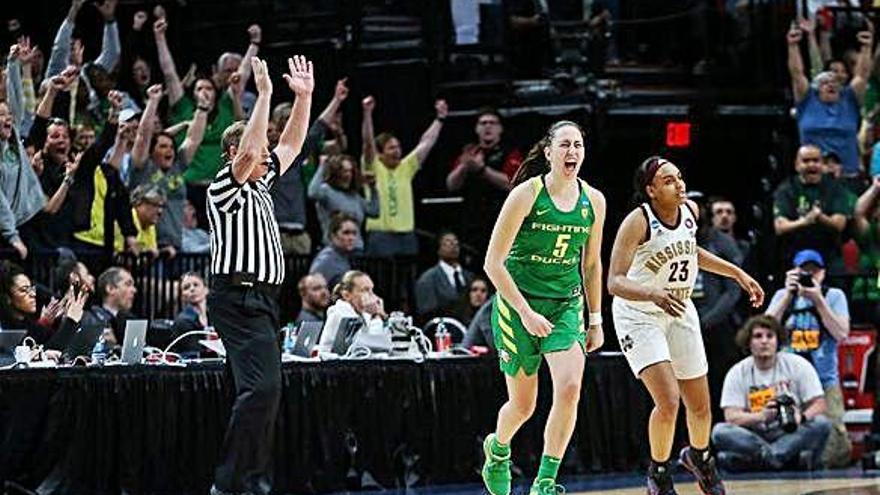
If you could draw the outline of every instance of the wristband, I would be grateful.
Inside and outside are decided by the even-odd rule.
[[[590,312],[589,315],[589,326],[598,326],[602,324],[602,316],[601,312]]]
[[[435,120],[439,121],[440,123],[444,123],[446,119],[445,115],[444,117],[437,116],[436,118],[435,116]]]
[[[210,111],[211,110],[207,107],[201,106],[197,106],[197,110],[204,111],[202,112],[209,113]]]
[[[62,183],[67,185],[68,187],[73,185],[74,181],[74,177],[71,175],[69,176],[65,176]]]

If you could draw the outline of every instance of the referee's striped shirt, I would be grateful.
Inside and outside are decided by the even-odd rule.
[[[211,264],[212,274],[223,274],[248,273],[256,275],[257,281],[281,285],[285,276],[284,258],[270,190],[278,175],[279,161],[275,153],[271,153],[269,169],[266,175],[254,182],[237,183],[233,175],[231,161],[222,167],[208,188],[207,201],[211,240]]]

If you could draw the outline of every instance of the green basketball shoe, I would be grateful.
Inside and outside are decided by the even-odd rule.
[[[496,443],[496,434],[488,434],[484,442],[483,447],[485,461],[482,470],[482,477],[487,490],[492,495],[509,495],[511,491],[510,454],[502,457],[497,455],[492,452],[492,446]]]

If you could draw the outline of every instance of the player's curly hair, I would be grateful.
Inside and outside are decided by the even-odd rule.
[[[788,332],[782,324],[774,318],[768,315],[755,315],[748,319],[738,331],[735,336],[735,342],[740,348],[748,353],[753,331],[757,328],[766,328],[772,331],[776,335],[778,343],[780,347],[787,342],[788,336]]]

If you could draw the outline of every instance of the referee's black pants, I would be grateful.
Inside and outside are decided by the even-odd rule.
[[[281,353],[277,338],[279,328],[279,308],[277,300],[277,290],[269,287],[237,286],[214,280],[207,302],[210,321],[220,335],[226,350],[227,365],[231,370],[236,390],[236,394],[223,444],[220,464],[215,471],[215,486],[224,492],[266,494],[271,490],[271,456],[274,444],[274,430],[281,394]]]

